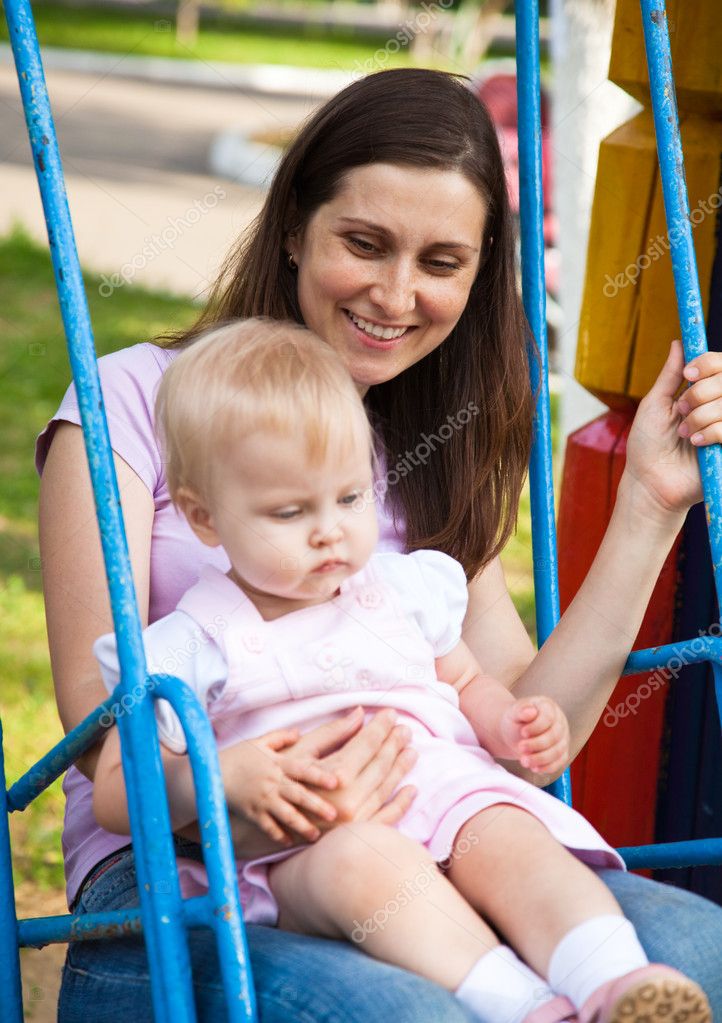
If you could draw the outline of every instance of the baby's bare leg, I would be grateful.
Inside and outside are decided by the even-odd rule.
[[[439,870],[425,848],[388,827],[374,822],[340,826],[323,836],[315,845],[269,868],[269,884],[280,908],[279,927],[291,931],[354,941],[370,955],[426,977],[453,991],[485,953],[499,945],[497,937]]]
[[[564,935],[581,923],[596,916],[623,914],[609,890],[593,872],[556,841],[543,824],[526,811],[507,803],[485,809],[471,819],[457,835],[447,877],[468,902],[494,926],[535,971],[546,978],[552,953]]]

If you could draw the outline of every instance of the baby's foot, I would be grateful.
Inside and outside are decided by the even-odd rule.
[[[651,964],[604,984],[591,995],[580,1009],[578,1015],[579,1023],[711,1023],[712,1015],[708,1001],[702,989],[694,982],[676,970],[663,965]]]

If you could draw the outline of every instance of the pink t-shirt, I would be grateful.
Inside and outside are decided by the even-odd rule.
[[[150,343],[142,343],[102,357],[98,361],[112,448],[135,471],[153,496],[155,508],[151,539],[149,597],[149,624],[171,613],[183,594],[198,580],[201,567],[210,563],[224,572],[231,566],[223,549],[204,546],[171,503],[162,460],[153,424],[153,407],[158,381],[178,350],[167,350]],[[66,798],[63,845],[68,904],[70,906],[83,879],[99,860],[128,843],[128,836],[113,835],[98,827],[92,811],[92,784],[73,766],[67,771],[62,785]],[[41,475],[57,421],[81,422],[74,385],[70,385],[56,413],[36,441],[36,468]],[[388,502],[378,499],[379,536],[378,551],[404,551],[403,522],[395,529]],[[385,475],[384,454],[380,453],[380,479]]]

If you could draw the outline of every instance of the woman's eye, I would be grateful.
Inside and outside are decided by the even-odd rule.
[[[439,271],[449,272],[458,270],[459,268],[458,264],[454,264],[439,260],[430,260],[429,264],[434,270]]]
[[[369,253],[377,251],[376,247],[371,243],[365,240],[354,237],[351,237],[349,241],[362,251]]]

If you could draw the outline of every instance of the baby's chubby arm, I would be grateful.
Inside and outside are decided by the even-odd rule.
[[[435,660],[437,679],[453,686],[459,694],[460,708],[471,724],[481,745],[493,756],[507,759],[518,760],[522,766],[537,774],[556,774],[567,766],[570,753],[569,727],[566,717],[557,703],[549,698],[533,696],[516,699],[502,683],[485,673],[466,644],[461,640],[450,652]]]

